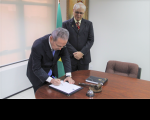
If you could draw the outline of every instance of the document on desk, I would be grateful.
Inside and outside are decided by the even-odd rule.
[[[68,82],[61,81],[61,84],[58,86],[53,85],[49,85],[49,87],[59,91],[67,95],[71,95],[79,91],[80,90],[84,88],[73,84],[69,84]]]

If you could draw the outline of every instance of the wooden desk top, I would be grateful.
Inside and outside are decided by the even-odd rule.
[[[95,93],[95,96],[92,98],[87,97],[86,94],[89,89],[89,87],[88,86],[84,86],[84,88],[78,92],[74,94],[69,97],[59,92],[48,87],[49,84],[47,84],[38,89],[35,95],[36,99],[150,99],[150,81],[141,80],[139,79],[121,76],[113,74],[105,73],[97,71],[86,70],[84,71],[77,71],[72,73],[73,79],[74,79],[76,83],[74,84],[78,85],[79,81],[81,83],[86,83],[85,80],[90,76],[94,76],[104,78],[108,78],[108,82],[102,87],[102,92],[100,93]]]

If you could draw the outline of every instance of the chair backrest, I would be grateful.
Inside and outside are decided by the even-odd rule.
[[[138,71],[138,75],[137,78],[140,79],[141,77],[141,73],[142,69],[139,67]]]
[[[119,75],[126,76],[134,78],[136,78],[140,79],[141,72],[141,68],[139,68],[139,66],[137,64],[124,62],[116,61],[108,61],[106,69],[105,73],[106,72],[107,73],[111,73]]]

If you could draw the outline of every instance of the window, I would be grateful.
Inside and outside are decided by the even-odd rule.
[[[16,62],[23,60],[28,59],[31,51],[31,47],[34,41],[39,38],[47,34],[50,34],[55,28],[55,0],[1,0],[0,3],[0,66]]]

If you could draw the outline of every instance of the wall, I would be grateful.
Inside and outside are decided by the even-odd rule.
[[[90,0],[89,13],[89,20],[93,22],[94,26],[95,36],[95,41],[94,45],[91,50],[92,54],[92,61],[91,66],[93,67],[92,69],[105,72],[107,61],[112,60],[116,60],[125,62],[129,62],[138,64],[142,69],[141,79],[150,80],[150,74],[149,76],[150,70],[150,24],[150,1],[144,0],[94,0]]]
[[[129,62],[138,64],[142,69],[141,79],[150,80],[150,74],[149,76],[150,70],[150,24],[150,1],[148,0],[89,0],[89,20],[93,22],[95,37],[95,41],[94,45],[91,50],[92,58],[92,62],[90,65],[90,69],[105,72],[107,61],[112,60],[116,60],[125,62]],[[62,14],[63,18],[65,16],[66,18],[66,0],[61,0],[61,4]],[[64,22],[67,19],[63,19]]]
[[[28,79],[26,75],[27,63],[29,61],[24,61],[26,62],[16,63],[18,64],[11,65],[4,67],[0,68],[0,86],[1,84],[0,89],[0,99],[3,98],[5,98],[19,92],[28,88],[32,86]]]

